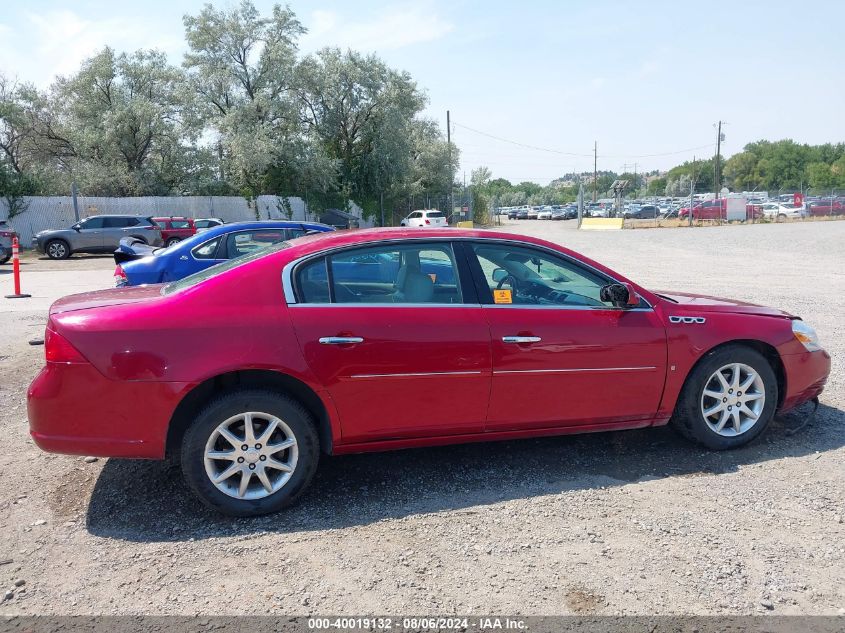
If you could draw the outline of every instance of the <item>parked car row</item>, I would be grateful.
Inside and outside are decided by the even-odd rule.
[[[502,208],[498,210],[498,215],[505,215],[510,219],[529,219],[552,220],[565,220],[577,218],[577,207],[574,205],[557,205],[535,206],[531,207],[526,205],[521,207]]]
[[[42,450],[79,455],[153,459],[177,456],[186,483],[206,505],[228,515],[249,516],[277,511],[296,501],[312,481],[322,454],[343,454],[459,443],[672,425],[684,436],[714,451],[740,447],[762,434],[775,415],[818,397],[824,387],[832,363],[812,328],[794,314],[743,302],[675,292],[653,292],[579,253],[540,239],[490,231],[412,228],[336,232],[327,227],[299,227],[320,232],[302,237],[276,225],[218,227],[121,266],[132,284],[131,265],[188,262],[193,272],[169,283],[110,289],[65,297],[51,306],[45,333],[46,364],[28,389],[28,417],[32,439]]]
[[[110,253],[117,248],[121,240],[127,237],[150,246],[171,246],[197,233],[214,226],[221,226],[224,222],[217,218],[194,219],[183,217],[163,217],[120,215],[97,215],[86,218],[66,229],[47,230],[38,232],[32,239],[32,248],[53,259],[65,259],[76,253]]]

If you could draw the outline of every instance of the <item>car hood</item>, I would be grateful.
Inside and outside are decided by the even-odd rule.
[[[798,318],[790,313],[777,309],[732,299],[672,291],[651,291],[657,295],[668,300],[670,304],[674,303],[696,312],[720,312],[772,316],[784,318]]]
[[[161,284],[115,288],[70,295],[62,298],[53,303],[50,309],[50,315],[80,310],[116,305],[136,303],[163,298],[161,294]]]
[[[74,231],[71,229],[49,229],[47,230],[43,230],[35,233],[34,237],[38,238],[47,236],[52,235],[70,232]]]

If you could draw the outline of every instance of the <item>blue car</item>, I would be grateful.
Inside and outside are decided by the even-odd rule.
[[[167,248],[154,248],[132,238],[124,238],[113,255],[118,268],[114,271],[116,286],[131,286],[171,282],[227,260],[245,255],[272,244],[316,232],[334,231],[333,227],[321,223],[282,221],[259,221],[226,224],[198,233]]]

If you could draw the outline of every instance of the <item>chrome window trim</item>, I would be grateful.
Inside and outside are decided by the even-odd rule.
[[[599,276],[607,278],[616,283],[623,283],[614,277],[584,262],[552,248],[515,239],[470,236],[440,237],[424,237],[407,237],[342,245],[301,256],[285,265],[282,272],[283,295],[288,306],[299,305],[324,306],[335,305],[347,307],[352,306],[413,306],[458,306],[463,307],[481,305],[481,307],[550,309],[615,310],[622,312],[653,311],[653,306],[643,296],[639,297],[647,306],[627,309],[604,306],[550,306],[506,304],[361,304],[343,303],[339,304],[323,303],[302,304],[297,301],[293,289],[293,273],[295,268],[309,260],[328,256],[339,251],[362,248],[372,245],[389,245],[395,243],[401,244],[413,241],[456,242],[460,241],[477,242],[503,243],[530,248],[537,248],[590,270]],[[460,263],[456,262],[459,269]]]
[[[611,306],[565,305],[510,304],[481,304],[482,308],[505,309],[554,310],[577,310],[584,311],[589,310],[596,311],[601,310],[624,313],[633,312],[652,312],[653,308],[649,307],[627,308],[619,308]]]
[[[377,308],[413,308],[428,307],[451,308],[476,308],[485,307],[480,304],[467,304],[463,303],[459,304],[445,303],[377,303],[301,303],[287,304],[292,308],[322,307],[331,308],[368,308],[372,307]]]

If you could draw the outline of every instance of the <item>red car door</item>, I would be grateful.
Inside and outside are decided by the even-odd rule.
[[[289,275],[296,302],[288,310],[308,366],[330,394],[340,419],[343,444],[403,438],[479,433],[483,431],[491,379],[490,334],[471,282],[460,284],[453,250],[449,242],[406,242],[346,250],[298,264]]]
[[[620,421],[651,420],[656,414],[664,386],[667,352],[665,329],[647,303],[633,309],[617,309],[601,301],[599,291],[609,280],[603,274],[546,250],[495,242],[471,244],[472,263],[486,318],[492,331],[493,375],[486,431],[611,424]]]

